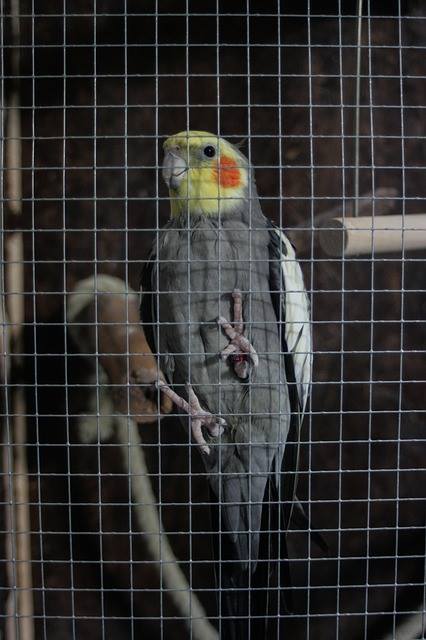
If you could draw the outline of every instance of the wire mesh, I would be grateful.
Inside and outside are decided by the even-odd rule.
[[[198,322],[193,300],[213,289],[175,291],[175,305],[185,311],[179,322],[187,345],[179,350],[178,341],[161,350],[165,329],[161,250],[162,230],[170,216],[170,197],[161,177],[164,139],[181,130],[209,131],[239,146],[255,174],[262,212],[284,231],[294,245],[311,304],[313,377],[302,429],[286,448],[290,457],[298,451],[298,472],[285,464],[276,481],[286,489],[297,475],[297,495],[309,519],[261,523],[267,540],[280,531],[267,566],[266,587],[249,571],[247,623],[237,638],[424,639],[425,621],[425,539],[424,358],[425,352],[424,221],[413,214],[424,214],[425,13],[417,0],[330,2],[263,0],[146,0],[2,0],[1,7],[2,306],[2,453],[0,601],[1,634],[8,640],[68,638],[203,638],[230,637],[223,596],[229,539],[217,512],[224,504],[226,444],[218,445],[219,471],[209,471],[182,413],[158,387],[170,374],[170,359],[188,355],[188,382],[200,385],[199,356],[189,330]],[[226,238],[219,233],[216,254],[197,255],[189,207],[181,249],[190,283],[196,264],[219,275],[208,316],[203,322],[207,366],[233,373],[218,357],[224,338],[215,320],[231,310]],[[270,293],[256,288],[256,275],[270,260],[257,258],[256,198],[249,197],[244,325],[248,337],[256,335],[256,296]],[[138,295],[141,272],[155,249],[153,324],[140,324]],[[270,419],[288,420],[286,368],[279,351],[257,345],[261,368],[276,357],[280,394]],[[246,473],[254,477],[258,385],[254,374],[245,384],[250,441]],[[222,417],[230,419],[226,387],[220,374],[211,384]],[[280,309],[282,323],[263,321],[262,330],[285,332],[285,309]],[[351,243],[362,237],[363,248],[351,251]],[[327,552],[318,544],[316,533],[325,540]],[[265,502],[277,505],[281,501],[268,495]],[[175,392],[185,393],[175,378]]]

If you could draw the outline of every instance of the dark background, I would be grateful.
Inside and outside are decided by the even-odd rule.
[[[163,137],[186,128],[214,131],[235,140],[247,137],[265,213],[288,229],[299,253],[311,295],[314,326],[315,370],[310,414],[304,424],[299,494],[310,506],[313,523],[322,531],[331,551],[328,559],[298,534],[290,534],[296,612],[286,626],[293,638],[379,639],[396,617],[421,605],[424,593],[424,354],[425,334],[424,253],[416,252],[342,261],[329,259],[319,248],[312,218],[353,197],[356,2],[345,2],[341,19],[337,2],[313,2],[309,22],[307,2],[281,2],[282,18],[277,17],[278,3],[264,0],[246,2],[220,2],[216,19],[216,1],[204,0],[186,2],[166,0],[150,1],[127,0],[127,21],[124,0],[37,0],[33,16],[31,0],[21,0],[21,85],[26,279],[25,377],[29,417],[29,460],[37,638],[129,638],[132,612],[135,637],[160,638],[158,581],[136,528],[129,535],[129,489],[112,439],[100,446],[80,443],[74,415],[88,407],[87,367],[64,327],[65,296],[80,279],[96,272],[120,276],[137,289],[140,270],[154,237],[153,229],[168,218],[167,192],[157,173]],[[399,22],[397,2],[364,2],[372,18],[363,22],[361,101],[360,194],[387,186],[397,190],[395,213],[424,212],[424,49],[425,24],[419,2],[402,2]],[[184,571],[189,571],[188,559],[209,560],[211,553],[206,535],[206,510],[196,504],[207,499],[198,452],[191,454],[191,479],[185,433],[169,418],[160,425],[140,426],[154,483],[161,467],[161,517]],[[213,576],[208,564],[192,564],[193,585],[211,616],[216,613]],[[163,624],[166,637],[185,638],[184,626],[175,621]],[[12,87],[9,47],[6,51],[6,92]],[[175,614],[166,594],[161,600],[165,616]],[[6,17],[6,44],[11,45],[10,28]]]

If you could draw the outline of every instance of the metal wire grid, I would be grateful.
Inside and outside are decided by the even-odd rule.
[[[304,548],[295,531],[289,534],[294,541],[295,611],[278,617],[277,634],[292,629],[294,637],[369,638],[423,638],[425,604],[424,573],[424,505],[423,406],[421,392],[409,391],[424,386],[422,316],[416,313],[425,293],[421,275],[423,254],[403,253],[332,259],[317,249],[317,214],[340,202],[343,217],[350,214],[355,190],[353,175],[359,171],[361,201],[367,188],[374,194],[390,171],[396,183],[398,212],[405,216],[422,209],[423,192],[419,146],[425,131],[412,123],[423,115],[422,92],[424,76],[411,52],[421,55],[425,47],[418,36],[425,21],[416,5],[396,3],[387,16],[372,2],[364,2],[361,43],[356,42],[357,12],[347,13],[342,3],[321,12],[308,2],[305,12],[292,13],[280,4],[244,2],[233,14],[217,0],[200,9],[187,0],[177,13],[156,0],[142,10],[129,0],[112,5],[94,0],[89,11],[65,0],[54,7],[33,1],[19,3],[20,43],[9,34],[14,10],[3,3],[2,44],[6,65],[2,74],[3,113],[10,118],[10,92],[17,75],[7,64],[11,52],[21,51],[20,97],[22,132],[23,225],[26,311],[22,352],[10,351],[12,378],[7,377],[4,433],[9,469],[4,475],[4,503],[16,506],[15,429],[16,416],[9,402],[18,387],[27,389],[27,447],[31,526],[34,615],[34,637],[132,637],[143,631],[155,637],[198,637],[194,626],[186,633],[163,585],[165,532],[158,535],[160,562],[144,555],[138,533],[131,473],[117,466],[108,451],[120,449],[113,437],[105,438],[104,422],[116,413],[103,408],[103,391],[114,391],[114,384],[105,381],[99,360],[90,351],[78,356],[66,322],[68,297],[79,279],[92,275],[96,292],[101,273],[118,274],[129,287],[137,287],[137,274],[167,215],[168,198],[159,180],[163,136],[183,128],[209,128],[233,141],[247,136],[246,151],[259,179],[263,210],[288,231],[298,248],[312,305],[315,369],[312,395],[302,437],[301,492],[310,517],[330,543],[330,558],[319,557],[309,537]],[[176,425],[165,427],[159,421],[142,427],[150,478],[157,495],[155,506],[190,586],[220,629],[220,610],[214,609],[211,560],[199,553],[210,532],[200,517],[208,500],[199,488],[205,475],[188,436]],[[21,534],[14,515],[2,528],[11,546],[3,589],[10,601],[2,611],[7,638],[23,638],[18,552]],[[354,163],[354,57],[361,50],[360,164]],[[8,233],[19,227],[7,217],[12,194],[6,178],[2,183],[3,223]],[[128,471],[136,445],[131,432],[131,383],[127,385]],[[151,52],[152,72],[135,67],[134,50]],[[78,425],[86,418],[95,417],[95,436],[84,443]],[[240,102],[228,97],[226,79],[245,82]],[[227,48],[245,65],[244,72],[226,71]],[[317,111],[337,113],[338,126],[319,126]],[[226,20],[241,25],[240,42],[227,41]],[[298,50],[306,52],[301,72],[286,72]],[[333,25],[337,37],[332,43],[319,41],[322,25]],[[404,614],[418,618],[416,630],[398,632]],[[338,139],[339,156],[322,161],[325,145]],[[100,318],[94,305],[96,354],[108,357],[99,347]],[[383,54],[395,51],[398,71],[388,72]],[[152,113],[135,131],[133,109]],[[49,49],[62,53],[60,73],[47,57]],[[257,89],[257,81],[276,80],[276,93]],[[72,58],[78,49],[88,52],[89,71],[83,74],[81,57]],[[386,119],[393,111],[399,115],[399,132],[388,128]],[[270,109],[276,125],[272,134],[260,112]],[[147,33],[131,29],[137,19],[149,19]],[[325,103],[317,88],[335,80]],[[406,25],[415,25],[417,40],[405,41]],[[203,87],[214,86],[214,99],[195,88],[204,79]],[[150,93],[135,100],[134,80]],[[203,67],[203,49],[214,49],[201,73],[191,69]],[[81,43],[70,25],[93,26],[81,34]],[[167,87],[184,80],[177,99]],[[74,87],[73,83],[91,81],[92,92]],[[287,26],[304,24],[292,41]],[[88,355],[94,370],[88,379],[83,357]],[[148,576],[157,563],[161,576],[157,583]],[[120,493],[106,489],[110,477],[118,483]],[[416,101],[407,89],[411,80],[419,90]],[[56,39],[50,32],[50,23],[63,26]],[[127,539],[127,554],[111,552]],[[13,365],[18,355],[24,360],[24,373]],[[135,206],[147,209],[146,220],[135,214]],[[123,326],[133,326],[127,304]],[[264,18],[276,31],[266,29],[257,31]],[[60,438],[48,426],[54,421],[59,424]],[[56,183],[52,189],[41,184],[51,176]],[[80,453],[89,468],[82,468],[75,459]],[[400,306],[389,311],[386,295]],[[355,309],[359,296],[369,311]],[[73,143],[88,144],[79,156]],[[126,353],[131,356],[129,330],[126,336]],[[377,450],[390,456],[377,463]],[[232,117],[232,108],[244,113],[241,119]],[[291,187],[293,179],[301,183],[300,192]],[[393,81],[398,82],[398,99],[394,99]],[[299,154],[290,146],[307,144]],[[53,96],[42,83],[52,81]],[[372,198],[373,217],[380,199]],[[266,66],[259,70],[259,50]],[[116,81],[113,90],[100,83]],[[177,467],[175,450],[184,458]],[[102,56],[113,66],[109,74]],[[13,139],[9,128],[5,145]],[[11,295],[3,279],[3,293]],[[119,521],[125,512],[126,528]]]

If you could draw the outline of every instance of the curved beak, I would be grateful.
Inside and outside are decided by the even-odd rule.
[[[167,186],[172,189],[177,189],[188,169],[186,161],[179,155],[175,152],[167,151],[164,157],[162,169],[162,176]]]

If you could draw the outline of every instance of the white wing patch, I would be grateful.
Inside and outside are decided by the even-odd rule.
[[[312,344],[309,299],[304,284],[303,275],[292,245],[284,233],[275,228],[274,230],[277,234],[283,247],[281,251],[281,266],[285,289],[284,293],[285,305],[285,337],[289,352],[292,354],[300,404],[302,413],[304,413],[309,394],[312,375]]]

